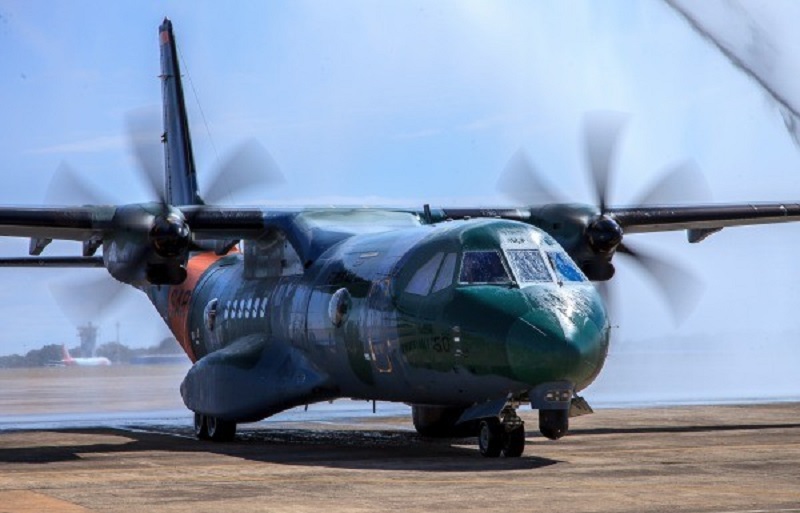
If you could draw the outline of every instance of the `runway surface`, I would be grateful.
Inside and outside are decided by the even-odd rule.
[[[180,411],[180,399],[158,396],[159,387],[173,384],[171,369],[98,371],[79,375],[60,369],[30,377],[34,385],[19,385],[21,375],[0,371],[0,512],[57,511],[281,512],[467,511],[676,512],[800,512],[800,404],[700,406],[635,409],[602,409],[593,415],[573,419],[571,435],[554,443],[537,434],[535,412],[522,412],[528,426],[526,452],[522,458],[486,460],[478,455],[474,439],[435,441],[417,437],[405,412],[379,404],[379,415],[352,411],[352,401],[321,406],[243,428],[236,442],[225,444],[202,443],[191,438],[188,415]],[[126,373],[143,376],[136,392],[121,384]],[[130,405],[113,409],[115,394],[149,410],[138,411]],[[94,386],[82,388],[82,379]],[[22,391],[27,397],[14,399]]]

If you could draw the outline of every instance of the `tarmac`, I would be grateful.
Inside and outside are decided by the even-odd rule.
[[[77,415],[82,396],[63,392],[75,405],[52,395],[62,388],[43,386],[49,376],[39,376],[26,408],[21,400],[13,404],[11,417],[0,415],[0,513],[45,511],[74,512],[325,512],[425,511],[636,512],[800,513],[800,403],[619,409],[604,409],[572,420],[570,435],[555,443],[538,435],[535,411],[522,411],[528,429],[525,455],[515,459],[483,459],[478,453],[475,439],[431,440],[417,436],[407,415],[289,417],[242,427],[236,441],[226,444],[196,441],[191,435],[189,416],[156,415],[132,420],[92,402],[94,416],[77,425],[63,417],[45,424],[36,394],[44,394],[43,405]],[[5,408],[8,390],[0,374],[0,407]],[[142,393],[149,396],[158,380],[142,380]],[[61,369],[52,373],[63,384],[71,379]],[[94,374],[94,381],[112,380],[112,374]],[[141,407],[142,397],[134,397],[133,402]],[[172,398],[159,406],[172,407]]]

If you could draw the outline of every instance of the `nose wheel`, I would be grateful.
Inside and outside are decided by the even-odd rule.
[[[485,457],[498,457],[502,454],[506,457],[520,457],[524,451],[525,443],[525,432],[524,423],[517,415],[515,409],[509,407],[503,411],[499,417],[492,417],[484,419],[479,424],[478,442],[480,454]]]
[[[210,440],[216,442],[229,442],[234,440],[237,426],[235,422],[228,421],[211,416],[207,416],[199,413],[194,413],[194,431],[197,438],[201,440]]]
[[[539,426],[541,434],[547,438],[553,440],[558,440],[567,434],[569,426],[569,410],[539,410]]]

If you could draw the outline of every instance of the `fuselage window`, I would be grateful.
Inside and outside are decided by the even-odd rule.
[[[568,282],[582,282],[586,280],[585,276],[583,274],[573,261],[564,253],[556,252],[548,252],[547,255],[554,270],[560,280]]]
[[[550,274],[539,250],[537,249],[507,249],[506,254],[510,265],[520,283],[552,282],[552,279]]]
[[[409,282],[405,290],[407,293],[419,295],[428,295],[440,264],[444,256],[444,253],[437,253],[422,266],[418,269]]]
[[[485,251],[468,251],[463,254],[461,269],[459,279],[459,283],[476,284],[501,284],[510,283],[511,279],[499,252],[494,250],[489,250]]]
[[[440,268],[432,289],[432,294],[448,287],[452,284],[456,263],[457,257],[456,253],[449,253],[445,258]]]

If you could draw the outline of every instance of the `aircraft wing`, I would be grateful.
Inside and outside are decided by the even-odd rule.
[[[627,233],[639,233],[699,229],[712,229],[736,226],[793,222],[800,220],[800,202],[790,203],[774,203],[717,204],[694,206],[612,207],[607,211]],[[81,241],[109,233],[115,229],[114,216],[117,206],[85,206],[81,207],[0,207],[0,236],[44,238]],[[285,228],[302,209],[282,210],[254,207],[191,206],[181,208],[194,234],[203,239],[248,239],[261,237],[271,228]],[[529,209],[487,208],[444,208],[434,211],[431,222],[462,218],[499,217],[529,222],[532,218]],[[404,211],[424,216],[421,209],[392,209],[388,211]],[[382,210],[374,207],[371,211]]]
[[[612,208],[607,211],[627,233],[640,233],[682,230],[711,230],[716,231],[725,227],[792,222],[800,220],[800,203],[754,203],[750,204],[731,204],[688,206],[669,206],[618,208]]]
[[[336,222],[336,213],[355,210],[374,218],[367,225],[384,229],[402,228],[415,222],[432,223],[453,219],[492,217],[512,219],[536,225],[560,238],[555,226],[573,221],[581,236],[601,217],[612,219],[625,234],[686,230],[690,242],[697,242],[725,227],[800,221],[800,203],[752,203],[687,206],[621,207],[608,208],[604,215],[588,205],[556,204],[530,208],[481,208],[401,209],[395,208],[345,209],[341,208],[279,209],[257,207],[197,206],[178,207],[195,240],[216,240],[221,241],[265,239],[280,233],[285,235],[305,262],[310,261],[328,246],[349,235],[348,231]],[[150,224],[141,213],[155,204],[117,206],[47,207],[0,207],[0,236],[31,237],[30,255],[39,255],[50,240],[84,241],[84,257],[90,257],[104,239],[138,233],[141,241],[146,240]],[[326,217],[336,230],[325,229]],[[10,265],[24,265],[18,260],[7,259]],[[41,258],[36,265],[49,265]],[[88,244],[94,249],[86,250]]]
[[[0,207],[0,236],[27,237],[42,239],[51,239],[85,241],[102,234],[110,228],[115,210],[114,206],[88,206],[86,207]]]
[[[444,208],[439,210],[427,208],[418,212],[421,217],[435,222],[451,219],[490,217],[512,219],[536,225],[559,239],[565,234],[567,238],[584,237],[593,224],[602,218],[611,220],[626,234],[686,230],[690,242],[699,242],[709,235],[726,227],[793,222],[800,221],[800,202],[767,202],[761,203],[713,204],[687,206],[677,205],[622,207],[610,207],[602,214],[598,208],[589,205],[565,203],[555,203],[528,208]]]

